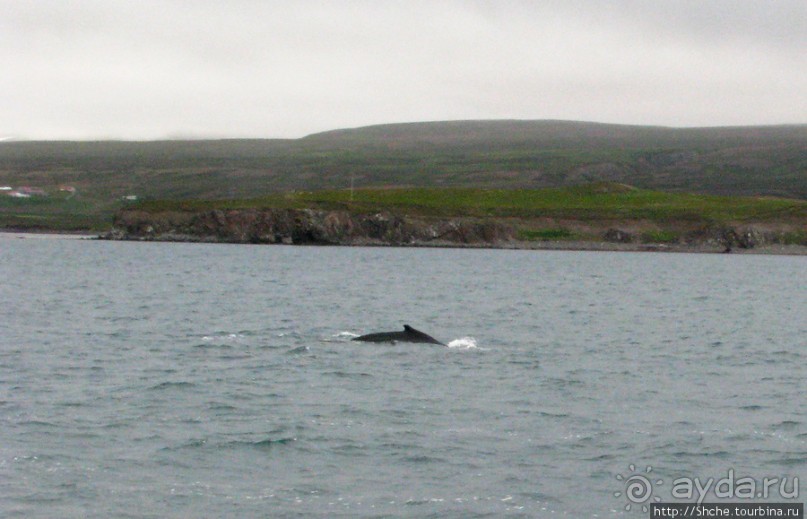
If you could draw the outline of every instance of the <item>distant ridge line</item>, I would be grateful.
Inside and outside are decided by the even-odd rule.
[[[464,129],[483,129],[487,130],[502,129],[508,126],[512,129],[575,129],[579,130],[608,129],[616,131],[624,131],[691,132],[743,132],[757,130],[765,132],[787,130],[797,131],[804,130],[803,138],[807,139],[807,123],[794,123],[751,125],[683,126],[653,125],[558,119],[469,119],[467,120],[439,120],[383,123],[325,130],[291,138],[246,136],[232,137],[171,137],[147,139],[92,138],[86,139],[28,139],[17,136],[0,137],[0,143],[131,143],[135,144],[162,143],[188,143],[247,142],[257,143],[264,142],[291,143],[357,133],[373,133],[383,130],[390,130],[401,132],[414,130],[427,131],[440,131]]]
[[[98,208],[125,195],[156,199],[200,199],[247,198],[272,193],[375,187],[459,187],[525,189],[570,186],[602,181],[627,184],[646,189],[725,195],[768,196],[807,199],[807,124],[684,128],[559,120],[500,119],[392,123],[320,132],[296,139],[229,139],[141,141],[11,141],[0,143],[0,185],[54,187],[67,183],[80,184],[80,201],[95,200]]]

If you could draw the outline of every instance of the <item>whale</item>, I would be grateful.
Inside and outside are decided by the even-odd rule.
[[[396,332],[382,332],[372,333],[353,338],[352,341],[377,342],[398,342],[421,343],[427,343],[445,346],[446,345],[425,333],[415,329],[408,325],[404,325],[404,330]]]

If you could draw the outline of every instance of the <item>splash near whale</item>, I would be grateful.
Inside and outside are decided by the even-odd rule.
[[[397,332],[381,332],[368,334],[353,338],[354,341],[375,342],[397,342],[426,343],[435,344],[445,346],[445,344],[437,340],[433,337],[425,333],[415,329],[408,325],[404,325],[404,330]]]

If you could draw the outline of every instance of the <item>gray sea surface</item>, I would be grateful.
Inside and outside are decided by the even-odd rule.
[[[633,253],[172,244],[0,238],[0,517],[440,517],[648,517],[641,508],[656,500],[672,501],[673,482],[682,478],[777,478],[787,485],[773,488],[767,502],[803,501],[804,488],[794,497],[796,479],[807,476],[807,260],[802,257]],[[399,329],[407,323],[449,344],[378,344],[350,341],[358,334]],[[644,481],[646,486],[639,494],[633,484]]]

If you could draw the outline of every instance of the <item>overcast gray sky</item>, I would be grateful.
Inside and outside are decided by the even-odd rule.
[[[297,137],[317,131],[392,122],[468,119],[562,119],[683,126],[807,123],[807,0],[400,0],[267,1],[263,0],[0,0],[0,137],[44,139],[207,137]]]

